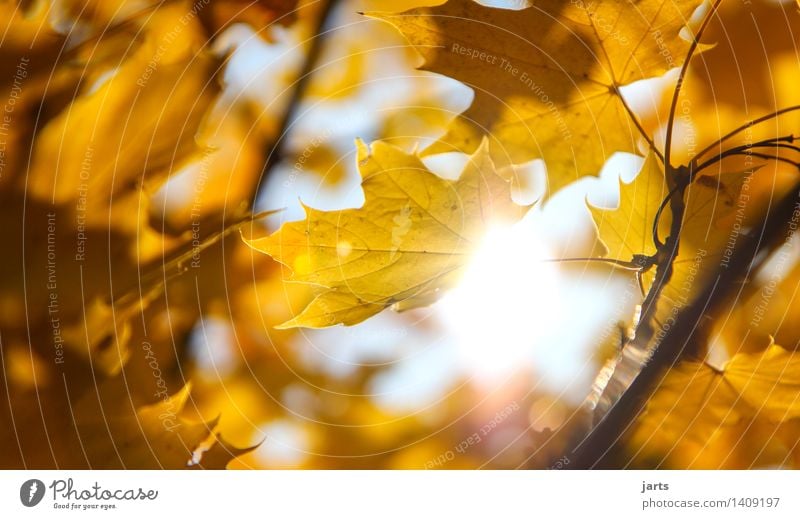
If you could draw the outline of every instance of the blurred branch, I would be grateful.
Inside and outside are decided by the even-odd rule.
[[[800,194],[797,183],[766,215],[760,227],[751,231],[733,253],[728,268],[720,270],[716,278],[707,285],[693,303],[680,312],[675,322],[627,390],[573,451],[574,461],[568,467],[578,469],[601,468],[612,468],[618,464],[619,443],[631,427],[667,370],[672,367],[685,355],[693,352],[692,341],[702,332],[701,323],[705,316],[717,314],[735,292],[742,289],[741,280],[748,278],[768,256],[764,252],[774,250],[787,235],[786,230],[792,224],[796,225],[800,206]]]
[[[306,54],[303,66],[299,74],[289,102],[277,127],[278,129],[265,163],[254,187],[250,202],[251,206],[255,204],[255,199],[261,190],[263,181],[267,178],[271,171],[280,161],[284,154],[286,138],[297,115],[299,108],[304,97],[310,80],[318,66],[320,56],[328,35],[324,28],[328,26],[338,0],[320,0],[322,5],[313,30],[310,46]]]

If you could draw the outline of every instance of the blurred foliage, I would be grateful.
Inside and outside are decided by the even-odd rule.
[[[621,10],[616,2],[547,2],[519,13],[462,0],[439,1],[211,0],[3,0],[0,52],[0,240],[4,245],[0,283],[0,418],[1,468],[568,468],[568,449],[592,421],[584,406],[544,387],[534,371],[523,369],[489,389],[463,372],[435,375],[443,386],[425,401],[396,402],[385,389],[400,360],[436,349],[437,324],[422,311],[456,281],[495,214],[520,219],[527,205],[511,203],[512,187],[526,186],[520,170],[536,158],[546,163],[547,201],[576,178],[599,175],[601,166],[618,151],[648,155],[634,181],[619,183],[619,203],[613,210],[590,202],[586,221],[598,231],[587,240],[564,238],[561,257],[592,256],[599,264],[563,271],[576,277],[616,262],[611,277],[638,278],[647,292],[654,276],[633,261],[659,252],[650,235],[655,212],[671,186],[652,148],[662,148],[672,88],[691,42],[678,34],[697,27],[697,1],[640,1],[639,10]],[[800,278],[797,240],[792,240],[747,282],[724,322],[714,322],[690,356],[667,372],[625,442],[618,466],[681,468],[796,467],[799,389],[795,295]],[[729,130],[772,111],[800,103],[796,5],[762,1],[723,2],[692,58],[677,105],[672,163],[686,163]],[[712,163],[683,196],[688,210],[675,276],[660,300],[659,327],[684,297],[713,276],[731,236],[752,226],[775,196],[794,185],[798,165],[738,155]],[[629,316],[598,337],[587,363],[595,372],[612,363],[636,318]],[[798,132],[799,111],[751,128],[710,152]],[[509,80],[498,67],[452,51],[452,42],[519,65]],[[441,178],[427,159],[456,155],[465,172],[458,180]],[[620,16],[616,36],[597,33],[604,19]],[[364,321],[367,326],[318,331],[303,328]],[[287,199],[307,216],[294,222],[282,205]],[[336,358],[335,348],[361,348],[361,356]],[[640,85],[646,102],[626,98],[630,85]],[[312,209],[308,192],[335,203]],[[667,236],[668,213],[656,226]]]

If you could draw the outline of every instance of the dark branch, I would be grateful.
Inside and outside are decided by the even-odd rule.
[[[778,117],[784,114],[800,110],[800,105],[793,106],[781,109],[756,119],[740,126],[731,131],[699,152],[695,157],[697,158],[702,156],[732,137],[753,126]]]
[[[271,171],[280,161],[284,154],[284,149],[287,136],[290,132],[312,76],[319,65],[319,58],[328,34],[324,29],[328,26],[337,0],[319,0],[323,3],[320,11],[303,67],[299,74],[287,107],[279,124],[275,138],[259,177],[255,183],[251,205],[255,203],[256,196],[262,188],[263,181],[267,178]]]
[[[796,165],[796,162],[776,156],[764,154],[752,151],[755,148],[787,149],[792,151],[800,152],[800,148],[789,143],[796,141],[795,137],[790,135],[785,137],[764,140],[752,144],[748,144],[734,147],[722,152],[715,156],[705,161],[694,169],[695,174],[731,156],[750,156],[785,162]]]
[[[741,281],[757,270],[756,262],[766,257],[762,252],[772,250],[787,236],[786,229],[800,217],[800,198],[796,186],[763,218],[761,227],[745,237],[734,251],[727,269],[721,270],[692,303],[678,314],[675,323],[666,333],[650,359],[620,398],[574,451],[575,459],[569,468],[608,468],[619,464],[619,442],[631,427],[667,370],[675,365],[691,347],[692,341],[697,338],[703,316],[714,316],[720,312],[735,290],[741,290]]]

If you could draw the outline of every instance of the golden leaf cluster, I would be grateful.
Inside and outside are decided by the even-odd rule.
[[[505,396],[487,395],[459,373],[435,402],[412,412],[381,400],[394,361],[414,350],[433,326],[421,313],[459,283],[490,229],[522,221],[578,182],[591,181],[619,154],[638,156],[638,174],[618,186],[618,202],[610,208],[587,200],[591,236],[583,257],[549,258],[611,268],[610,276],[636,280],[641,307],[620,322],[620,337],[604,337],[591,358],[606,358],[597,391],[613,390],[632,349],[653,352],[670,341],[676,321],[737,257],[776,200],[797,186],[800,60],[793,37],[800,25],[795,7],[764,1],[708,5],[697,0],[547,0],[502,8],[467,0],[389,2],[379,1],[60,0],[6,1],[2,18],[0,96],[0,242],[4,244],[0,285],[2,468],[212,468],[239,467],[388,468],[551,467],[587,424],[586,408],[542,390],[528,373],[515,375]],[[791,232],[783,244],[766,244],[723,312],[698,315],[692,342],[673,365],[664,366],[613,459],[616,466],[691,468],[795,467],[800,460],[800,364],[795,297],[800,276],[796,240]],[[541,163],[546,185],[533,206],[518,202],[519,170]],[[366,362],[332,359],[334,345],[383,344],[376,327],[392,339]],[[458,164],[448,177],[435,164]]]

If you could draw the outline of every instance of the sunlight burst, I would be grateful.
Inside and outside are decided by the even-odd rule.
[[[560,322],[563,311],[558,283],[559,273],[556,264],[541,261],[553,257],[542,240],[538,238],[527,218],[512,227],[494,227],[488,232],[466,271],[461,283],[444,298],[441,304],[443,319],[456,338],[463,367],[479,380],[490,382],[522,370],[529,370],[543,339],[552,335],[553,328]]]

